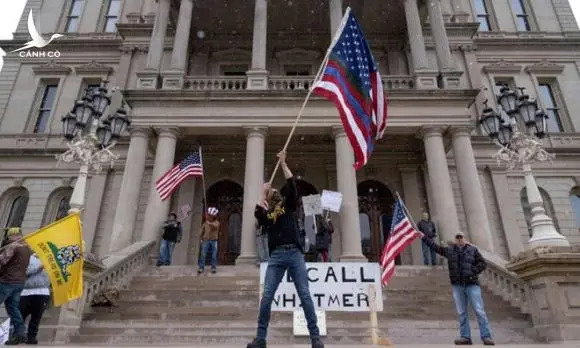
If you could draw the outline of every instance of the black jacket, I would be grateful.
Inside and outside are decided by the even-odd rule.
[[[448,259],[448,263],[449,275],[451,283],[455,285],[473,285],[478,284],[478,275],[486,269],[486,262],[479,252],[477,248],[471,245],[466,245],[461,248],[457,245],[453,245],[448,247],[444,247],[437,245],[434,241],[429,238],[423,238],[423,240],[431,249],[435,250],[435,252]]]
[[[182,235],[182,230],[181,223],[177,221],[173,222],[166,221],[163,226],[163,233],[162,238],[165,240],[178,243],[181,241]]]
[[[284,189],[280,192],[284,199],[283,204],[284,212],[274,219],[267,213],[269,212],[258,204],[255,208],[255,216],[258,221],[259,225],[264,227],[268,236],[268,245],[270,254],[280,245],[287,244],[284,240],[294,244],[304,253],[305,241],[304,235],[300,233],[298,226],[297,210],[298,198],[296,183],[293,177],[286,180],[287,184]]]
[[[432,239],[436,238],[436,228],[434,223],[430,220],[426,221],[427,220],[422,220],[417,224],[417,228],[426,236]]]
[[[331,240],[331,235],[333,232],[333,226],[325,221],[322,222],[317,224],[317,233],[315,237],[316,239],[316,248],[318,251],[327,250],[330,248]]]

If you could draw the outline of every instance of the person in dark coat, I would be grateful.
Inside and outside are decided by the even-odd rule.
[[[423,215],[422,220],[418,221],[417,228],[424,234],[425,238],[429,238],[430,240],[435,241],[437,236],[436,232],[436,228],[435,224],[431,220],[429,214],[425,212]],[[431,265],[435,266],[437,263],[436,256],[436,252],[432,249],[428,247],[424,240],[422,242],[422,248],[423,260],[425,265]]]
[[[298,195],[295,180],[286,162],[286,152],[280,152],[278,156],[287,184],[281,192],[271,187],[270,183],[264,184],[260,202],[255,208],[254,214],[260,225],[265,227],[268,235],[268,243],[270,256],[265,277],[263,294],[260,302],[257,333],[256,338],[251,342],[247,344],[247,348],[266,348],[267,329],[270,321],[271,307],[277,289],[286,271],[293,280],[301,304],[304,311],[311,340],[312,348],[324,348],[319,331],[315,309],[309,289],[308,276],[304,256],[304,249],[305,243],[304,236],[299,230],[297,217]]]
[[[462,232],[458,232],[455,237],[455,244],[451,244],[446,247],[440,246],[431,239],[426,236],[422,238],[426,245],[440,255],[448,259],[448,263],[449,275],[452,286],[453,297],[457,311],[460,328],[460,337],[454,341],[456,345],[472,345],[470,326],[467,308],[469,302],[470,303],[477,317],[481,338],[485,345],[495,345],[492,339],[492,335],[488,319],[485,310],[478,279],[478,275],[484,271],[486,267],[486,262],[481,255],[477,248],[466,242],[465,236]]]
[[[162,238],[160,245],[160,252],[159,259],[156,266],[167,266],[171,264],[172,254],[176,244],[180,242],[182,237],[182,230],[181,223],[177,219],[177,215],[174,213],[170,213],[162,228],[163,233]]]
[[[334,231],[330,219],[324,217],[320,215],[315,215],[316,223],[316,231],[317,229],[316,238],[316,247],[317,251],[321,254],[323,262],[329,262],[329,251],[331,243],[331,236]]]

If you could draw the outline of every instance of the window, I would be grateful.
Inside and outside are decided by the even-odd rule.
[[[69,14],[66,21],[65,32],[77,32],[79,27],[80,19],[84,6],[84,0],[72,0],[70,7]]]
[[[576,220],[576,226],[580,231],[580,187],[576,186],[570,191],[570,195],[569,197],[570,203],[574,211]]]
[[[72,195],[73,189],[69,187],[62,187],[53,191],[50,195],[48,199],[42,223],[43,226],[51,223],[61,219],[67,216],[70,208],[70,199]]]
[[[529,21],[529,17],[526,11],[524,0],[512,0],[512,8],[516,17],[516,26],[518,31],[530,31],[531,29]]]
[[[23,222],[29,199],[28,191],[23,188],[17,188],[9,191],[4,195],[3,204],[2,220],[2,224],[4,228],[16,227],[21,227]]]
[[[40,133],[46,130],[55,101],[58,84],[46,84],[44,91],[43,96],[40,103],[38,116],[34,128],[34,133]]]
[[[477,19],[480,24],[479,29],[479,31],[491,31],[490,16],[487,7],[486,0],[475,0],[475,10]]]
[[[560,231],[559,224],[555,212],[552,201],[548,193],[542,188],[538,186],[543,203],[546,215],[552,219],[556,230]],[[532,236],[531,223],[532,214],[531,213],[531,207],[528,201],[527,192],[525,186],[520,193],[520,198],[530,238]]]
[[[104,32],[115,32],[116,30],[116,25],[118,21],[120,10],[120,0],[110,0],[109,3],[108,9],[105,18]]]
[[[311,65],[301,64],[293,64],[291,65],[284,65],[284,69],[286,77],[287,76],[310,76],[311,74]]]
[[[248,66],[244,64],[230,64],[226,65],[221,65],[220,67],[221,75],[224,76],[246,76],[246,71],[248,70]]]
[[[539,83],[539,96],[542,103],[548,116],[547,123],[547,133],[563,132],[563,129],[560,117],[559,108],[556,101],[554,92],[551,84],[547,83]]]

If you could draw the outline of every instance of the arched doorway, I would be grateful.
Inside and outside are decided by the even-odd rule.
[[[302,197],[311,195],[318,194],[317,189],[311,184],[306,181],[298,179],[296,182],[298,197],[297,212],[300,231],[305,234],[305,249],[307,261],[316,261],[315,236],[314,217],[310,216],[304,216],[304,213],[302,205]]]
[[[207,191],[207,198],[208,206],[213,206],[219,209],[218,219],[220,222],[220,228],[218,244],[218,263],[222,265],[233,265],[240,253],[241,241],[242,218],[243,200],[243,188],[238,184],[229,180],[223,180],[212,185]]]
[[[358,192],[362,251],[369,261],[374,262],[378,261],[390,231],[393,207],[395,200],[391,191],[383,184],[374,180],[368,180],[359,184],[357,188]],[[396,264],[401,264],[399,255],[396,260]]]

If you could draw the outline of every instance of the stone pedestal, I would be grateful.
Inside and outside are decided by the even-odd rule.
[[[516,274],[528,284],[530,313],[535,330],[540,338],[549,342],[580,342],[580,247],[541,247],[521,253],[505,266]]]
[[[247,78],[247,90],[268,90],[268,71],[264,70],[251,70],[246,72]]]
[[[156,89],[159,87],[160,81],[159,75],[157,71],[153,70],[146,70],[141,72],[137,72],[137,89]]]
[[[424,70],[420,70],[415,72],[415,85],[417,89],[438,89],[438,85],[437,81],[438,73],[437,71]]]
[[[442,87],[446,89],[460,89],[461,87],[461,77],[463,73],[460,71],[442,71],[441,74],[443,86]]]
[[[162,88],[164,89],[175,90],[182,89],[184,84],[184,72],[182,71],[164,71],[163,74]]]

